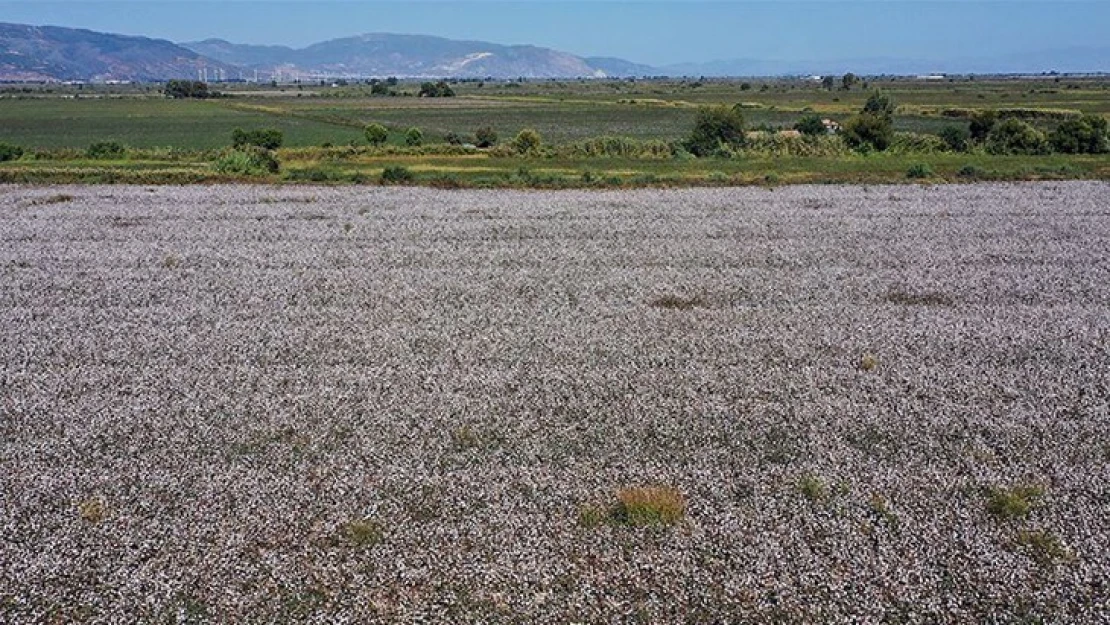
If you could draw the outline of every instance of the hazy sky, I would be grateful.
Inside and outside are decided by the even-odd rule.
[[[529,43],[588,56],[615,56],[642,63],[656,64],[749,58],[790,60],[884,57],[941,60],[999,55],[1056,48],[1110,45],[1110,0],[1080,2],[980,1],[973,0],[916,2],[898,0],[718,2],[690,0],[623,2],[581,0],[572,2],[469,0],[458,2],[419,0],[385,2],[350,0],[301,1],[293,0],[120,0],[0,1],[0,21],[76,27],[184,41],[215,37],[237,42],[302,46],[322,40],[368,32],[414,33],[506,43]]]

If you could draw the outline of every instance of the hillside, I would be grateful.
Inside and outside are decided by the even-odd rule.
[[[198,76],[198,69],[207,68],[210,73],[223,69],[229,76],[237,74],[237,69],[165,40],[103,33],[80,29],[0,23],[0,80],[9,81],[27,80],[142,81],[157,81],[172,78],[190,78]]]

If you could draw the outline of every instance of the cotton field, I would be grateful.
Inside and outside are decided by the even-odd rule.
[[[1107,622],[1110,616],[1110,184],[1071,182],[985,185],[541,192],[285,186],[145,187],[0,187],[0,622],[11,623],[466,623],[838,623]]]

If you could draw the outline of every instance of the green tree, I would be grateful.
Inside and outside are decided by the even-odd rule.
[[[1108,123],[1106,119],[1097,115],[1085,115],[1081,118],[1064,121],[1050,134],[1049,139],[1054,149],[1059,152],[1077,154],[1102,154],[1110,152],[1110,132],[1108,132]]]
[[[892,118],[895,112],[896,108],[895,104],[890,96],[878,90],[874,90],[869,96],[862,110],[863,114],[864,113]]]
[[[489,126],[484,126],[477,129],[475,133],[476,145],[480,148],[489,148],[496,144],[498,140],[498,135],[494,129]]]
[[[423,139],[423,133],[418,127],[411,127],[405,131],[405,145],[414,147],[422,145]]]
[[[373,146],[380,146],[385,144],[388,139],[388,129],[384,126],[378,123],[371,123],[365,127],[365,135],[368,142]]]
[[[539,149],[542,143],[542,139],[539,133],[532,129],[522,129],[513,140],[513,147],[518,153],[525,154],[532,153]]]
[[[708,106],[697,109],[694,126],[691,136],[685,141],[684,146],[686,150],[698,157],[710,156],[720,151],[722,147],[735,148],[742,147],[745,142],[744,118],[737,109],[723,106]]]
[[[803,116],[794,126],[794,129],[806,136],[819,136],[827,134],[827,130],[822,119],[819,115],[811,113]]]
[[[448,83],[442,80],[437,82],[426,82],[422,83],[419,93],[419,97],[454,97],[455,93]]]
[[[194,98],[203,99],[211,96],[206,83],[199,81],[171,79],[167,82],[162,92],[168,97],[176,99],[189,98]]]
[[[389,87],[386,83],[379,81],[374,81],[371,85],[371,96],[382,96],[389,95],[390,91]]]
[[[893,130],[891,120],[888,116],[865,112],[852,117],[844,124],[841,135],[848,146],[858,151],[882,151],[887,149],[893,140]]]
[[[835,84],[835,79],[832,75],[822,77],[821,83],[823,88],[830,91],[834,88]]]
[[[986,139],[985,146],[988,153],[1001,155],[1008,154],[1046,154],[1049,150],[1049,144],[1045,135],[1026,122],[1013,118],[1008,118],[994,125]]]
[[[849,72],[849,73],[844,74],[841,80],[843,90],[850,90],[855,84],[859,82],[859,78],[853,73]]]

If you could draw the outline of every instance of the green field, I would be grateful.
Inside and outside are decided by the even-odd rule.
[[[903,179],[909,167],[923,164],[933,180],[958,179],[970,170],[990,179],[1079,177],[1110,178],[1106,156],[1050,155],[1003,157],[980,153],[860,154],[794,155],[750,150],[734,158],[570,158],[564,146],[600,137],[621,137],[637,142],[667,142],[673,146],[689,135],[698,107],[711,104],[738,106],[749,129],[787,129],[808,112],[843,122],[858,112],[874,88],[883,90],[899,105],[893,120],[895,132],[933,135],[948,127],[967,128],[969,111],[1015,108],[1030,112],[1039,130],[1051,131],[1064,115],[1092,114],[1110,118],[1110,78],[1044,78],[1030,79],[874,80],[863,88],[825,90],[812,80],[699,80],[462,82],[455,84],[456,98],[414,98],[418,84],[400,82],[395,96],[370,96],[368,85],[335,87],[315,85],[255,86],[234,84],[225,88],[226,98],[207,100],[172,100],[161,98],[155,86],[86,87],[30,86],[0,88],[0,142],[23,146],[25,157],[0,165],[0,180],[194,181],[226,179],[211,169],[218,150],[229,147],[232,129],[278,128],[284,135],[279,180],[373,181],[386,165],[402,165],[414,172],[416,182],[435,180],[449,184],[551,186],[594,184],[599,180],[614,184],[758,183],[764,181],[862,181]],[[541,134],[546,152],[527,157],[495,152],[454,150],[443,142],[450,133],[466,139],[480,126],[493,127],[504,144],[525,127]],[[83,149],[97,141],[116,141],[130,149],[125,157],[110,161],[82,160]],[[371,122],[390,128],[389,148],[369,149],[362,129]],[[404,131],[412,126],[423,130],[423,148],[402,149]]]

